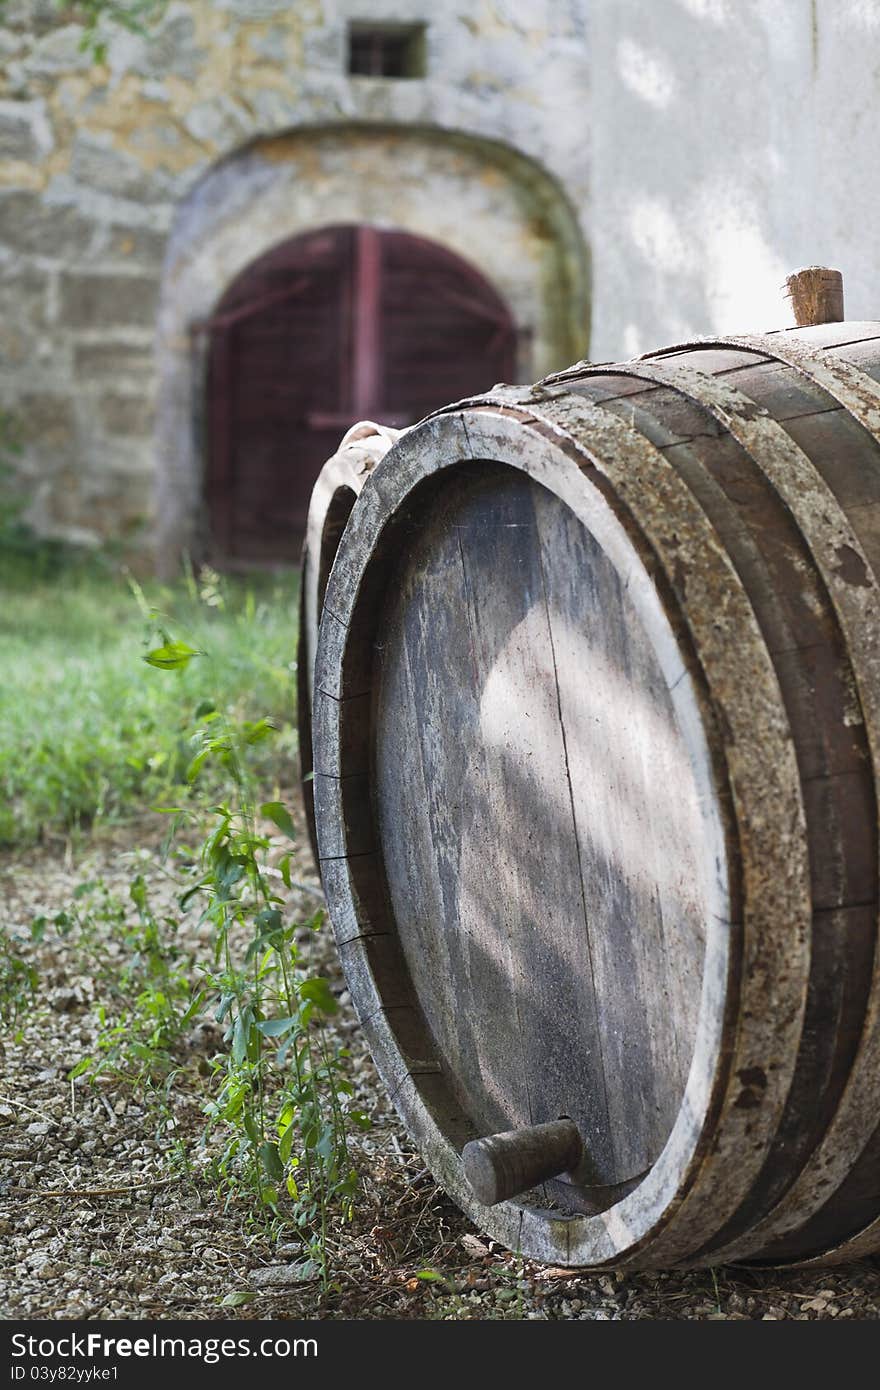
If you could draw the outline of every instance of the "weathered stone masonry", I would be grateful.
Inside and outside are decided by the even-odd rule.
[[[788,271],[817,261],[843,270],[848,318],[880,314],[880,160],[880,0],[430,0],[174,0],[150,39],[108,31],[107,63],[97,69],[78,48],[80,31],[47,0],[8,0],[0,40],[0,403],[18,414],[28,438],[22,462],[34,520],[45,530],[95,538],[139,531],[168,554],[199,536],[202,491],[198,417],[204,381],[187,325],[210,312],[237,273],[276,240],[337,221],[361,221],[434,238],[475,264],[507,300],[523,337],[523,378],[590,352],[598,360],[632,355],[697,333],[758,330],[785,324],[780,288]],[[396,79],[348,75],[350,23],[425,24],[424,76]]]
[[[400,227],[445,243],[489,274],[513,308],[525,342],[523,374],[561,365],[587,347],[589,286],[585,231],[588,151],[582,134],[587,55],[584,0],[432,5],[390,0],[381,9],[363,0],[174,0],[157,31],[147,39],[108,29],[107,61],[98,68],[79,50],[80,26],[60,18],[48,0],[10,0],[0,40],[0,404],[20,420],[26,445],[21,464],[33,522],[46,532],[88,539],[129,534],[148,545],[156,535],[167,557],[199,537],[200,462],[195,424],[202,384],[187,325],[210,310],[237,271],[283,236],[341,220]],[[426,76],[412,79],[353,77],[346,71],[348,24],[376,20],[426,24]]]

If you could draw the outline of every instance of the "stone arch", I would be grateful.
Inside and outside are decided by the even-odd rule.
[[[330,224],[357,223],[397,229],[433,240],[471,263],[497,290],[511,310],[520,338],[518,378],[529,381],[587,354],[589,327],[589,259],[574,209],[558,182],[538,164],[501,143],[435,129],[339,125],[304,129],[257,141],[218,163],[201,178],[178,207],[165,258],[158,327],[157,474],[157,547],[160,569],[172,570],[183,550],[199,552],[204,544],[202,409],[205,370],[197,332],[234,278],[260,255],[286,238]]]

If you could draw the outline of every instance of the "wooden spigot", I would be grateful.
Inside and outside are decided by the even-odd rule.
[[[786,278],[787,295],[791,299],[796,325],[800,327],[844,321],[843,277],[840,271],[825,267],[813,266],[793,272]]]
[[[490,1206],[520,1194],[551,1178],[575,1169],[581,1161],[584,1147],[578,1129],[569,1118],[492,1135],[466,1144],[461,1154],[464,1174],[478,1201],[484,1205]]]

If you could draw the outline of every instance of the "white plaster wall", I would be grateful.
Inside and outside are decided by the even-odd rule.
[[[593,256],[593,311],[591,355],[598,360],[631,355],[695,333],[764,329],[792,322],[781,289],[786,273],[806,264],[828,264],[843,270],[848,319],[880,317],[880,0],[593,0],[590,13],[591,95],[590,99],[591,201],[588,230]]]

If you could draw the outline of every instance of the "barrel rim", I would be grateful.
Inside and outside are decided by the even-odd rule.
[[[314,663],[321,606],[321,580],[329,578],[329,571],[322,577],[321,562],[328,520],[341,492],[351,492],[353,506],[371,472],[404,431],[367,422],[361,422],[346,433],[337,450],[323,465],[311,493],[301,559],[301,619],[299,633],[298,664],[304,667],[310,711],[314,692]]]
[[[297,725],[301,783],[307,831],[314,862],[318,864],[317,832],[315,822],[313,789],[311,780],[313,755],[312,714],[314,691],[314,669],[323,595],[344,525],[341,529],[331,556],[327,555],[331,518],[348,518],[370,472],[405,431],[363,420],[346,432],[336,452],[326,460],[312,489],[300,562],[299,609],[296,659],[297,683]]]
[[[708,1230],[719,1228],[721,1207],[732,1213],[764,1163],[783,1112],[798,1055],[808,988],[812,909],[810,869],[802,792],[788,719],[777,678],[746,590],[723,547],[721,568],[740,600],[737,619],[726,635],[734,639],[741,666],[730,662],[727,641],[718,646],[715,621],[702,619],[698,645],[702,659],[713,666],[712,682],[728,747],[728,764],[735,795],[746,894],[743,949],[742,1024],[735,1029],[731,1082],[719,1107],[718,1133],[677,1209],[651,1242],[650,1263],[666,1265],[690,1257],[694,1232],[704,1223],[703,1244],[709,1244]],[[497,387],[481,399],[483,404],[520,409],[569,438],[576,449],[637,503],[642,521],[653,533],[655,544],[667,546],[667,571],[679,568],[682,517],[670,527],[666,510],[674,500],[655,464],[667,465],[653,445],[595,404],[540,383],[531,389]],[[691,546],[687,568],[690,588],[705,557]],[[711,550],[719,540],[699,508],[703,546]],[[762,757],[743,749],[743,735],[762,745]],[[767,806],[775,807],[775,835],[767,836]],[[685,524],[695,525],[694,497],[685,486],[690,518]],[[750,1090],[753,1079],[764,1091],[759,1098]],[[693,609],[694,629],[701,608]]]
[[[697,403],[723,425],[759,467],[795,522],[810,551],[847,650],[855,696],[871,754],[872,784],[880,800],[880,638],[875,623],[877,579],[869,558],[830,487],[805,452],[764,407],[759,407],[731,383],[675,357],[670,362],[671,348],[614,367],[615,374],[674,389]],[[750,1258],[771,1242],[794,1232],[828,1200],[829,1187],[846,1177],[848,1147],[864,1148],[875,1128],[873,1109],[865,1103],[865,1093],[876,1070],[880,1037],[880,955],[875,953],[872,991],[857,1052],[835,1112],[818,1145],[786,1191],[750,1229],[712,1251],[719,1260]],[[751,335],[709,340],[708,346],[735,346],[766,354],[766,360],[792,367],[823,390],[877,440],[873,422],[880,426],[880,386],[856,365],[795,341],[777,342],[777,335]],[[863,582],[853,587],[839,570],[839,558],[842,546],[856,556],[864,569]],[[603,369],[584,365],[577,380],[601,377]],[[690,346],[702,348],[708,344],[699,340]]]
[[[456,1149],[442,1132],[423,1093],[436,1087],[436,1068],[400,1076],[395,1038],[378,988],[367,967],[352,992],[378,1064],[406,1123],[423,1144],[446,1189],[487,1231],[531,1257],[569,1264],[604,1264],[634,1254],[668,1218],[704,1157],[712,1114],[729,1081],[732,1048],[722,1044],[736,1005],[741,950],[740,925],[719,911],[709,926],[704,964],[703,991],[692,1064],[678,1116],[663,1152],[638,1186],[602,1214],[548,1222],[546,1214],[515,1202],[490,1211],[475,1202],[463,1179]],[[586,480],[582,467],[583,450],[556,430],[554,438],[522,408],[519,420],[507,408],[488,405],[463,412],[446,413],[421,426],[377,470],[354,511],[345,543],[345,563],[331,579],[326,601],[332,617],[319,636],[316,723],[325,718],[338,696],[320,687],[324,669],[344,635],[371,562],[373,544],[394,511],[422,479],[467,458],[492,457],[521,469],[553,492],[579,516],[615,536],[612,546],[640,580],[631,592],[641,617],[656,604],[652,620],[658,636],[663,626],[667,668],[674,652],[681,709],[690,701],[695,710],[688,745],[698,732],[705,749],[704,727],[711,716],[681,664],[681,636],[674,637],[668,614],[647,574],[644,559],[604,493]],[[732,832],[728,824],[720,837],[727,882],[735,875]],[[705,804],[722,803],[717,786]],[[499,457],[498,446],[506,438],[508,458]],[[428,440],[432,450],[431,467],[424,464]],[[556,472],[546,465],[549,443]],[[335,794],[340,802],[345,792],[338,781]],[[480,450],[481,435],[493,448]]]

